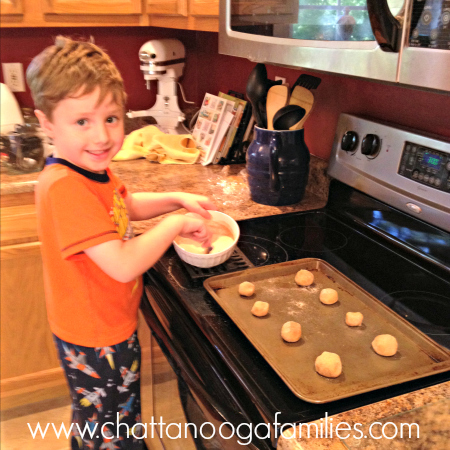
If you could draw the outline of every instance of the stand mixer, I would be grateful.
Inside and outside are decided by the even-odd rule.
[[[183,128],[181,124],[185,119],[185,114],[179,109],[177,94],[177,79],[181,77],[185,61],[185,49],[183,44],[179,40],[173,39],[161,39],[149,41],[142,45],[139,51],[139,58],[141,62],[140,68],[143,73],[147,88],[150,89],[150,82],[155,79],[158,83],[158,88],[155,104],[150,109],[138,111],[129,111],[126,115],[130,118],[148,116],[152,116],[166,133],[173,134],[183,134],[188,131]]]

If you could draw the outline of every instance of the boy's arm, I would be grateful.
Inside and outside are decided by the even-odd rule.
[[[86,249],[85,253],[108,275],[117,281],[125,283],[133,280],[154,265],[170,246],[177,235],[194,239],[202,243],[206,247],[211,244],[211,233],[207,228],[203,220],[181,215],[173,215],[166,218],[150,230],[132,239],[125,241],[119,239],[108,241]]]
[[[199,214],[207,219],[211,218],[209,213],[205,210],[216,210],[217,208],[211,200],[204,196],[180,192],[173,192],[169,193],[139,193],[129,194],[125,197],[125,201],[130,220],[135,221],[148,219],[183,208],[195,213]]]

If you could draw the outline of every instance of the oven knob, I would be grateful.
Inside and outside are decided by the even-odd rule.
[[[352,131],[348,131],[343,135],[341,143],[341,149],[347,152],[349,152],[355,150],[358,142],[358,136],[356,132]]]
[[[380,139],[377,135],[373,134],[368,134],[362,139],[361,150],[362,154],[366,155],[367,156],[376,156],[380,149]]]

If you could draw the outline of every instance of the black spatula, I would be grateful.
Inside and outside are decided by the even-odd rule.
[[[291,92],[293,91],[296,86],[301,86],[309,90],[315,89],[320,85],[321,81],[321,79],[317,77],[307,74],[301,74],[296,81],[292,87]]]

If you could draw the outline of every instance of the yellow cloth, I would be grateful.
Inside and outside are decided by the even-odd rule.
[[[151,161],[158,162],[162,164],[192,164],[196,163],[201,152],[195,148],[195,142],[190,134],[182,135],[174,135],[166,134],[161,131],[155,126],[149,124],[149,126],[136,130],[129,134],[124,141],[122,148],[113,159],[115,161],[128,160],[142,158],[146,158]]]

